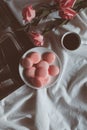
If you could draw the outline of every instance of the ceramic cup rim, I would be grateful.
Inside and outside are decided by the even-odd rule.
[[[65,33],[64,33],[61,39],[61,43],[63,48],[66,50],[72,52],[70,51],[75,51],[76,50],[80,47],[81,43],[81,39],[79,35],[80,34],[78,34],[75,32],[67,32]],[[68,34],[72,34],[76,35],[79,40],[79,44],[78,47],[72,50],[69,49],[65,47],[63,41],[66,35],[67,37]]]

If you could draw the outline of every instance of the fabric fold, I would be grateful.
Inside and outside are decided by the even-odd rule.
[[[48,43],[48,48],[53,49],[60,58],[62,65],[62,70],[60,78],[56,84],[51,87],[38,90],[36,90],[32,89],[25,85],[18,89],[2,100],[0,102],[0,130],[85,130],[87,127],[87,74],[87,45],[84,43],[87,43],[87,9],[83,10],[81,10],[77,16],[71,21],[67,24],[57,28],[55,32],[54,30],[48,34],[46,38]],[[73,31],[79,34],[81,38],[82,41],[85,45],[82,44],[80,48],[76,51],[71,53],[64,50],[61,45],[61,38],[63,34],[68,31]],[[19,10],[18,11],[17,17],[16,14],[17,12],[14,11],[15,15],[20,21],[22,20],[20,16],[19,15],[23,6],[24,6],[30,2],[30,3],[34,3],[34,2],[26,0],[27,1],[13,0],[4,0],[8,3],[9,7],[13,8],[14,6],[14,10]]]

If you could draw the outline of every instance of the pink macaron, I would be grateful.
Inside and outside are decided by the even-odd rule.
[[[46,85],[51,82],[49,81],[51,80],[50,76],[47,76],[47,77],[43,79],[43,85]]]
[[[41,55],[37,52],[32,52],[28,54],[27,53],[27,57],[28,57],[32,60],[33,64],[37,64],[41,59]]]
[[[55,76],[59,74],[59,67],[55,65],[50,65],[48,70],[50,75],[53,76]]]
[[[35,87],[42,87],[43,85],[43,78],[41,78],[35,77],[33,81],[33,85],[35,85]]]
[[[26,57],[22,59],[21,63],[24,68],[28,68],[32,67],[33,63],[31,59]]]
[[[48,75],[48,70],[44,67],[38,67],[35,72],[35,76],[41,78],[46,78]]]
[[[30,78],[34,78],[35,76],[35,71],[36,69],[33,65],[31,68],[27,69],[24,70],[24,73],[25,77]]]
[[[47,85],[50,81],[50,77],[49,76],[45,78],[43,78],[35,77],[33,80],[33,85],[36,87],[43,87]]]
[[[48,62],[47,62],[43,60],[42,60],[38,63],[37,63],[36,67],[38,68],[39,67],[43,67],[47,69],[49,68],[49,66]]]
[[[52,52],[47,52],[45,53],[44,53],[42,57],[43,59],[44,60],[48,62],[50,64],[54,62],[55,60],[55,54]]]

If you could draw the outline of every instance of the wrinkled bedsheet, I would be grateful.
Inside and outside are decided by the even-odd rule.
[[[60,78],[57,83],[53,86],[48,88],[44,88],[39,90],[36,90],[32,89],[25,85],[22,86],[18,89],[5,98],[0,101],[0,130],[86,130],[87,128],[87,44],[87,8],[85,9],[80,11],[75,18],[66,25],[63,25],[63,27],[59,28],[58,27],[56,31],[49,32],[49,33],[46,37],[47,43],[46,47],[50,48],[55,51],[60,58],[62,65],[62,72]],[[79,49],[73,52],[68,52],[64,50],[61,46],[61,36],[68,31],[73,31],[79,34],[81,38],[82,43]],[[5,0],[13,12],[20,22],[22,25],[22,20],[21,11],[24,6],[29,3],[34,4],[38,3],[36,2],[42,2],[39,0]],[[47,19],[51,19],[54,15],[55,14],[51,14]],[[50,0],[49,0],[45,2],[50,2]],[[57,13],[55,16],[56,18]]]

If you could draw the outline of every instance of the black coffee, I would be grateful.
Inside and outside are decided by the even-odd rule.
[[[80,45],[80,39],[78,35],[74,33],[69,33],[71,34],[67,34],[64,38],[63,41],[63,45],[66,46],[64,47],[70,50],[74,50],[78,48]]]

